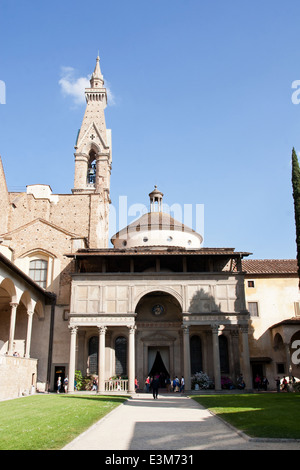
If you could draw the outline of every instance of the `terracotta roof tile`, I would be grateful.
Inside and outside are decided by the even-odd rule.
[[[249,274],[297,274],[297,260],[291,259],[257,259],[259,260],[251,259],[242,259],[242,266],[243,270]]]

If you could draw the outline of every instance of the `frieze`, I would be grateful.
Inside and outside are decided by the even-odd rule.
[[[248,314],[235,314],[237,313],[231,314],[226,313],[222,314],[213,314],[199,315],[195,315],[183,316],[183,321],[189,323],[187,324],[204,323],[209,323],[209,325],[212,321],[217,322],[221,322],[227,324],[235,323],[240,323],[248,320],[249,316]]]
[[[100,326],[104,324],[107,325],[113,325],[117,326],[121,325],[128,326],[131,317],[132,321],[132,325],[135,320],[133,316],[120,316],[116,317],[112,316],[87,316],[83,316],[78,316],[74,317],[74,316],[70,318],[70,324],[69,322],[70,327],[75,326],[81,326],[79,325],[86,326],[91,325],[95,326],[99,325]]]

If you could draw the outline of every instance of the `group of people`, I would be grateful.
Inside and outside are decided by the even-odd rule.
[[[68,377],[65,377],[62,383],[61,375],[60,377],[59,375],[57,382],[57,393],[61,393],[62,386],[65,393],[67,393],[68,385]]]
[[[254,386],[257,391],[262,390],[267,391],[269,383],[268,379],[265,376],[261,377],[260,378],[259,374],[256,374],[256,376],[254,380]]]
[[[172,381],[168,375],[162,382],[162,374],[154,374],[154,376],[147,376],[145,382],[146,392],[149,393],[152,389],[153,397],[156,400],[158,393],[158,388],[166,388],[166,392],[179,392],[184,393],[185,381],[183,375],[180,380],[176,375]],[[136,384],[136,391],[138,387]],[[136,382],[137,385],[137,379]]]
[[[288,392],[292,389],[289,388],[289,385],[292,385],[294,382],[295,384],[295,377],[291,376],[288,383],[286,377],[283,377],[282,380],[278,377],[275,379],[277,392],[284,391]]]

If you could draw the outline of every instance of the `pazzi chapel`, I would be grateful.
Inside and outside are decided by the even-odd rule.
[[[111,247],[109,241],[109,224],[112,145],[111,131],[106,128],[105,112],[107,95],[98,57],[89,87],[85,91],[86,109],[76,143],[74,157],[74,185],[69,194],[53,194],[49,184],[28,185],[26,192],[8,192],[4,173],[5,155],[0,163],[0,399],[12,398],[28,393],[55,391],[58,377],[69,377],[68,392],[74,392],[75,371],[81,371],[82,376],[98,376],[98,393],[115,391],[117,382],[123,392],[134,393],[136,377],[142,389],[147,376],[159,373],[163,377],[185,376],[185,390],[191,391],[193,374],[202,371],[208,375],[215,390],[220,390],[227,379],[234,384],[242,373],[248,391],[253,388],[255,375],[267,376],[270,389],[275,388],[275,377],[292,376],[300,378],[299,361],[293,361],[293,346],[300,338],[299,292],[296,260],[257,260],[249,258],[250,252],[238,252],[231,248],[210,248],[202,246],[202,235],[163,212],[163,194],[158,187],[149,188],[149,211],[111,237]]]

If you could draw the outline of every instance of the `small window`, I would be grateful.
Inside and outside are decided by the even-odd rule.
[[[258,303],[256,302],[248,302],[248,307],[250,314],[251,317],[258,317]]]
[[[148,237],[144,237],[143,240],[143,242],[148,242]]]
[[[253,280],[249,280],[248,283],[248,288],[254,288],[255,286],[255,282]]]
[[[40,259],[36,259],[31,261],[30,260],[29,276],[39,285],[44,288],[46,288],[47,282],[47,278],[48,262],[45,260]]]
[[[285,364],[283,363],[278,363],[276,364],[277,368],[277,374],[284,374],[285,372]]]

